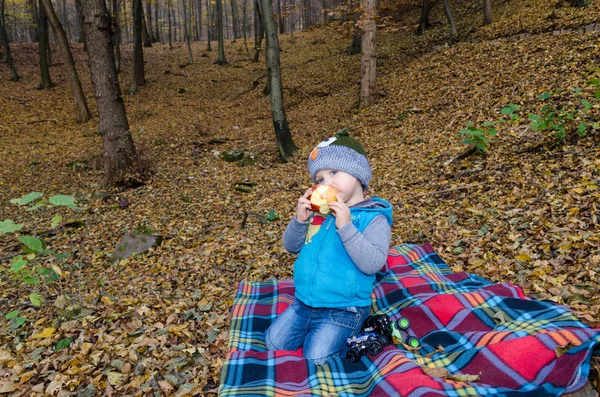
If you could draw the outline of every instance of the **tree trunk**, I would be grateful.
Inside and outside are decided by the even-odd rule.
[[[146,23],[149,39],[151,43],[153,43],[157,41],[155,37],[154,38],[154,33],[152,29],[153,25],[152,20],[152,0],[148,0],[147,3],[146,11],[147,21],[147,25]]]
[[[160,2],[159,4],[158,0],[154,6],[154,37],[156,41],[160,41],[161,37],[160,38],[160,33],[158,25],[159,18],[158,17],[158,13],[160,6]]]
[[[127,11],[127,6],[124,2],[122,6],[123,12],[123,20],[125,28],[124,30],[125,32],[125,39],[128,44],[130,42],[129,35],[129,30],[127,22],[128,22],[128,19],[126,11]]]
[[[429,16],[431,8],[431,0],[423,0],[423,4],[421,18],[417,33],[421,35],[425,33],[426,29],[430,27],[429,18]]]
[[[363,31],[361,45],[361,83],[360,108],[363,108],[373,103],[376,95],[376,49],[375,45],[377,8],[376,0],[363,0],[363,20],[362,27]]]
[[[143,5],[143,1],[140,5],[141,20],[143,45],[145,47],[152,47],[151,41],[148,30],[145,15]]]
[[[268,79],[270,88],[270,95],[271,113],[279,151],[282,162],[288,162],[290,157],[297,154],[297,147],[293,141],[287,120],[284,106],[279,54],[279,45],[277,32],[273,18],[273,13],[271,0],[262,0],[262,18],[264,29],[266,36],[266,51]]]
[[[197,1],[196,5],[198,24],[198,34],[199,40],[202,40],[202,1],[200,0],[195,0]]]
[[[80,80],[76,69],[75,64],[67,38],[66,34],[52,6],[51,0],[42,0],[43,5],[49,21],[55,33],[61,51],[66,75],[75,101],[76,109],[76,120],[80,123],[86,123],[91,117],[87,104],[85,96],[82,89]]]
[[[237,0],[231,0],[232,20],[233,35],[233,39],[234,43],[239,37],[240,39],[239,28],[238,14],[237,7]]]
[[[311,26],[312,26],[311,13],[312,13],[311,6],[311,0],[303,0],[304,14],[303,12],[304,18],[304,30],[305,30]]]
[[[208,39],[207,47],[207,51],[212,51],[211,42],[212,37],[211,26],[212,25],[211,20],[211,14],[210,0],[206,0],[207,16],[206,29],[207,27],[207,41]]]
[[[454,43],[458,34],[457,33],[456,25],[455,25],[451,11],[448,1],[449,0],[444,0],[444,8],[450,27],[450,32],[451,36],[449,41],[452,45]]]
[[[247,42],[247,0],[243,0],[243,19],[242,23],[243,33],[244,43],[246,50],[248,59],[250,59],[250,55]]]
[[[218,50],[217,65],[224,65],[228,63],[225,57],[224,47],[223,28],[223,19],[222,0],[216,0],[217,14],[217,32],[218,46]]]
[[[80,34],[78,40],[79,43],[83,43],[83,51],[87,53],[87,41],[85,38],[85,33],[82,10],[81,3],[82,0],[75,0],[76,11],[77,11],[78,16],[78,20],[80,24]]]
[[[484,0],[484,25],[488,25],[492,23],[492,0]]]
[[[142,17],[141,6],[142,8],[141,0],[133,0],[133,27],[134,45],[132,67],[131,84],[129,92],[134,95],[138,90],[138,86],[143,86],[145,82],[143,59],[142,38]]]
[[[117,73],[120,73],[121,65],[121,53],[120,48],[121,36],[119,20],[119,7],[118,0],[112,0],[112,5],[113,9],[112,16],[113,37],[113,41],[115,53],[115,62]]]
[[[67,28],[65,32],[69,42],[72,41],[72,36],[70,30],[70,25],[68,17],[67,8],[67,4],[66,0],[63,0],[62,4],[63,10],[62,8],[63,20],[63,26]]]
[[[193,65],[193,59],[191,47],[191,35],[189,31],[188,30],[188,21],[186,8],[186,0],[182,0],[183,10],[183,21],[184,37],[186,37],[187,44],[189,55],[189,63]]]
[[[5,0],[0,0],[0,39],[2,40],[5,52],[5,61],[9,66],[11,70],[12,75],[11,80],[15,82],[19,80],[19,77],[14,64],[13,60],[11,56],[10,44],[8,38],[8,34],[6,30],[5,11]]]
[[[360,12],[356,10],[353,14],[353,23],[354,29],[352,42],[348,48],[348,54],[353,55],[361,53],[361,30],[358,22],[360,18]]]
[[[254,55],[253,62],[258,62],[262,45],[262,41],[264,36],[263,19],[261,8],[259,5],[259,0],[254,0],[255,12],[255,44],[255,51]]]
[[[230,38],[230,33],[229,24],[227,16],[227,11],[226,2],[223,0],[221,0],[221,8],[223,16],[223,23],[224,37]]]
[[[36,28],[38,24],[38,20],[37,16],[38,14],[37,10],[36,1],[34,0],[28,0],[30,11],[32,15],[32,19],[31,20],[34,24],[30,24],[29,28],[31,37],[33,42],[38,42],[39,40],[37,28]]]
[[[172,21],[171,17],[172,9],[171,0],[167,0],[167,4],[168,24],[168,40],[170,49],[174,48],[173,47],[172,42]]]
[[[111,40],[110,17],[104,0],[86,0],[81,3],[89,51],[89,62],[99,117],[99,125],[98,130],[102,138],[103,148],[103,162],[105,174],[102,183],[104,187],[120,182],[133,167],[137,161],[137,155],[129,129],[128,121],[115,66],[113,47]]]
[[[41,89],[47,89],[51,88],[52,84],[49,72],[49,66],[48,57],[49,47],[48,26],[48,22],[45,10],[42,4],[42,0],[39,0],[38,6],[39,12],[39,22],[38,26],[39,40],[39,46],[38,44],[39,51],[41,82],[38,88]]]
[[[278,22],[278,29],[280,34],[284,34],[285,32],[285,22],[282,13],[282,9],[281,0],[277,0],[277,4]]]

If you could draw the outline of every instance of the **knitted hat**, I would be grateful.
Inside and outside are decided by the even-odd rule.
[[[331,169],[345,172],[357,178],[361,183],[364,191],[366,190],[372,177],[372,172],[366,157],[366,153],[361,144],[349,135],[347,128],[340,130],[332,137],[326,139],[314,148],[308,158],[308,167],[312,180],[316,182],[315,175],[319,170],[326,169]]]

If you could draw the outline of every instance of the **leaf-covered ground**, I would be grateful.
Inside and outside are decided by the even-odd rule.
[[[227,44],[228,67],[214,65],[215,52],[205,52],[205,43],[193,43],[194,64],[185,66],[188,50],[179,42],[174,49],[158,44],[145,51],[147,85],[136,95],[124,94],[131,130],[139,152],[155,171],[148,183],[135,189],[107,191],[97,189],[101,174],[93,167],[101,146],[96,119],[82,126],[73,121],[70,94],[55,48],[51,73],[57,86],[48,92],[33,89],[39,80],[35,45],[12,45],[21,82],[11,84],[7,67],[0,68],[0,218],[26,224],[19,234],[44,234],[54,215],[63,214],[62,226],[42,237],[50,250],[71,255],[62,262],[54,260],[63,276],[52,284],[32,287],[12,278],[10,257],[20,250],[15,234],[0,235],[0,327],[0,392],[13,390],[19,395],[66,393],[132,395],[161,390],[165,395],[215,394],[228,339],[228,316],[238,280],[290,277],[294,257],[283,250],[280,237],[293,212],[298,196],[312,184],[305,168],[308,153],[317,142],[345,125],[367,148],[375,174],[370,193],[394,204],[393,244],[430,242],[455,271],[466,270],[495,281],[520,284],[530,296],[569,305],[581,319],[597,327],[600,323],[600,240],[598,220],[600,166],[597,128],[600,100],[594,96],[600,74],[600,33],[552,35],[551,30],[576,28],[599,20],[598,1],[584,9],[572,9],[564,2],[508,1],[497,7],[495,23],[482,29],[479,1],[464,1],[454,9],[462,43],[446,48],[447,27],[440,4],[431,12],[432,29],[423,36],[413,35],[419,16],[418,1],[403,0],[392,5],[383,3],[378,47],[378,102],[358,113],[360,56],[346,56],[352,26],[338,22],[293,34],[280,37],[286,111],[299,154],[290,164],[279,163],[268,102],[263,93],[265,66],[248,61],[243,41]],[[588,122],[587,137],[567,139],[561,146],[548,132],[534,130],[528,114],[541,114],[544,105],[576,114],[568,128]],[[154,230],[163,241],[148,252],[113,264],[110,256],[124,234],[142,225]],[[84,210],[44,208],[29,212],[9,201],[32,191],[76,196]],[[470,122],[478,126],[493,121],[498,132],[485,153],[458,157],[467,148],[457,134]],[[241,166],[221,160],[220,152],[242,149],[258,155],[258,164]],[[89,74],[81,46],[73,45],[87,98],[93,97]],[[121,87],[129,87],[130,49],[124,48]],[[15,309],[27,320],[18,327],[4,316]],[[38,309],[27,298],[35,290],[46,299]],[[500,111],[510,103],[519,107],[513,119]],[[508,38],[524,31],[536,35],[517,42]],[[237,182],[252,182],[245,193],[235,189]]]

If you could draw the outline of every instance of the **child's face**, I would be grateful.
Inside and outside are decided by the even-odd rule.
[[[343,193],[345,203],[349,206],[355,204],[364,199],[362,186],[359,180],[355,177],[342,171],[327,169],[321,169],[315,175],[316,183],[328,186],[332,185],[333,186]]]

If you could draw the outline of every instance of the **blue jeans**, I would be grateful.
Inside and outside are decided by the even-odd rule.
[[[322,308],[313,308],[308,306],[296,299],[268,328],[265,335],[267,350],[296,350],[303,346],[303,356],[316,364],[321,364],[340,353],[344,346],[347,338],[351,337],[360,331],[363,322],[370,313],[370,307]]]

